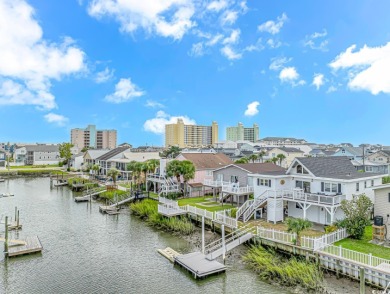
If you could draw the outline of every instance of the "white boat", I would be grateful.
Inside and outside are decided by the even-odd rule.
[[[0,193],[0,197],[9,197],[14,196],[14,194],[8,193],[2,193],[1,195]]]
[[[5,179],[1,178],[0,177],[0,182],[5,182]]]

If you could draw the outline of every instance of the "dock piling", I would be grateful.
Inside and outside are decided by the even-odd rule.
[[[360,294],[365,294],[365,270],[362,266],[360,269]]]
[[[8,216],[6,216],[5,219],[5,237],[4,248],[4,252],[6,259],[8,256]]]

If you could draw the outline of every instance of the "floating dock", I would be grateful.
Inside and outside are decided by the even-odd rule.
[[[22,229],[22,224],[20,222],[14,221],[15,222],[10,222],[12,223],[8,224],[8,229],[11,230],[17,230]]]
[[[210,275],[221,273],[226,271],[226,266],[214,260],[208,260],[204,254],[200,252],[191,253],[174,257],[174,263],[177,264],[186,269],[193,274],[195,279],[204,278]]]
[[[86,202],[90,201],[92,196],[88,195],[87,196],[83,196],[77,197],[74,198],[75,202]]]
[[[176,251],[169,247],[168,247],[164,249],[159,249],[157,250],[161,255],[165,257],[173,263],[175,262],[174,258],[180,255],[180,253],[176,252]]]
[[[8,255],[9,257],[13,257],[28,254],[41,252],[43,249],[43,247],[37,235],[33,237],[27,237],[25,241],[19,240],[16,241],[23,242],[24,242],[24,244],[20,243],[21,244],[15,244],[15,242],[11,240],[10,241],[9,243],[13,243],[16,245],[9,244],[8,251]]]

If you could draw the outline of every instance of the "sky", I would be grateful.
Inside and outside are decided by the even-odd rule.
[[[125,142],[135,145],[164,145],[164,124],[175,122],[179,116],[188,124],[211,125],[212,121],[219,123],[219,140],[225,139],[227,126],[235,126],[240,122],[249,127],[256,123],[260,126],[260,137],[275,136],[303,138],[310,142],[325,143],[375,143],[390,145],[389,127],[390,71],[390,0],[371,1],[359,0],[296,1],[192,0],[0,0],[0,142],[61,142],[70,141],[70,128],[84,128],[89,124],[95,124],[98,129],[116,129],[118,133],[118,144]]]

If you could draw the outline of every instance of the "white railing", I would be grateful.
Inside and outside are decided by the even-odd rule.
[[[190,205],[186,205],[184,206],[180,206],[180,208],[188,212],[199,216],[203,216],[207,219],[214,220],[214,213],[206,210],[205,209],[201,209]]]
[[[258,226],[257,229],[257,236],[263,238],[285,243],[294,244],[294,240],[296,240],[296,234],[294,233],[290,233],[273,229],[268,229]]]
[[[220,180],[213,180],[205,179],[203,183],[206,186],[218,187],[222,187],[224,185],[230,185],[230,182],[228,182]]]
[[[267,201],[268,197],[268,194],[263,194],[263,196],[258,198],[254,199],[254,201],[243,214],[243,221],[245,222],[249,220],[258,207],[266,201]]]
[[[253,233],[253,229],[252,228],[244,227],[239,229],[238,229],[229,234],[225,236],[225,245],[231,242],[248,233]],[[212,242],[205,246],[205,250],[206,254],[208,254],[212,252],[221,248],[223,244],[222,243],[222,238]]]
[[[159,202],[168,206],[176,208],[179,208],[178,202],[173,200],[168,199],[164,197],[159,196],[159,199],[158,197]]]
[[[172,215],[172,213],[177,213],[184,212],[185,214],[185,211],[178,207],[174,207],[166,204],[158,204],[158,213],[168,215]]]
[[[305,248],[313,249],[314,250],[318,250],[324,247],[325,246],[330,245],[336,242],[346,238],[348,237],[348,233],[347,233],[346,229],[340,229],[336,231],[328,234],[326,234],[316,238],[310,237],[304,237],[306,236],[301,237],[301,246]]]
[[[236,219],[228,216],[223,212],[222,213],[218,212],[216,212],[214,221],[218,222],[232,228],[236,228],[238,227],[238,223]]]
[[[247,200],[243,205],[239,207],[236,213],[236,219],[240,219],[239,218],[248,208],[249,207],[253,204],[254,200]]]
[[[325,246],[321,251],[329,254],[337,256],[341,258],[353,261],[374,267],[376,267],[381,264],[389,264],[390,266],[390,260],[372,256],[372,254],[367,254],[347,249],[341,246],[327,245],[329,246]]]
[[[276,198],[282,198],[288,200],[304,201],[305,202],[321,204],[332,205],[337,205],[341,203],[346,197],[345,195],[322,195],[318,194],[306,193],[300,190],[268,190],[269,197]]]
[[[157,180],[163,182],[167,181],[166,180],[166,177],[161,175],[153,174],[147,174],[147,180]]]
[[[222,185],[222,192],[226,193],[239,194],[244,194],[253,193],[254,191],[254,187],[252,186],[238,187],[240,186],[234,186],[234,184],[230,184],[232,185]]]

